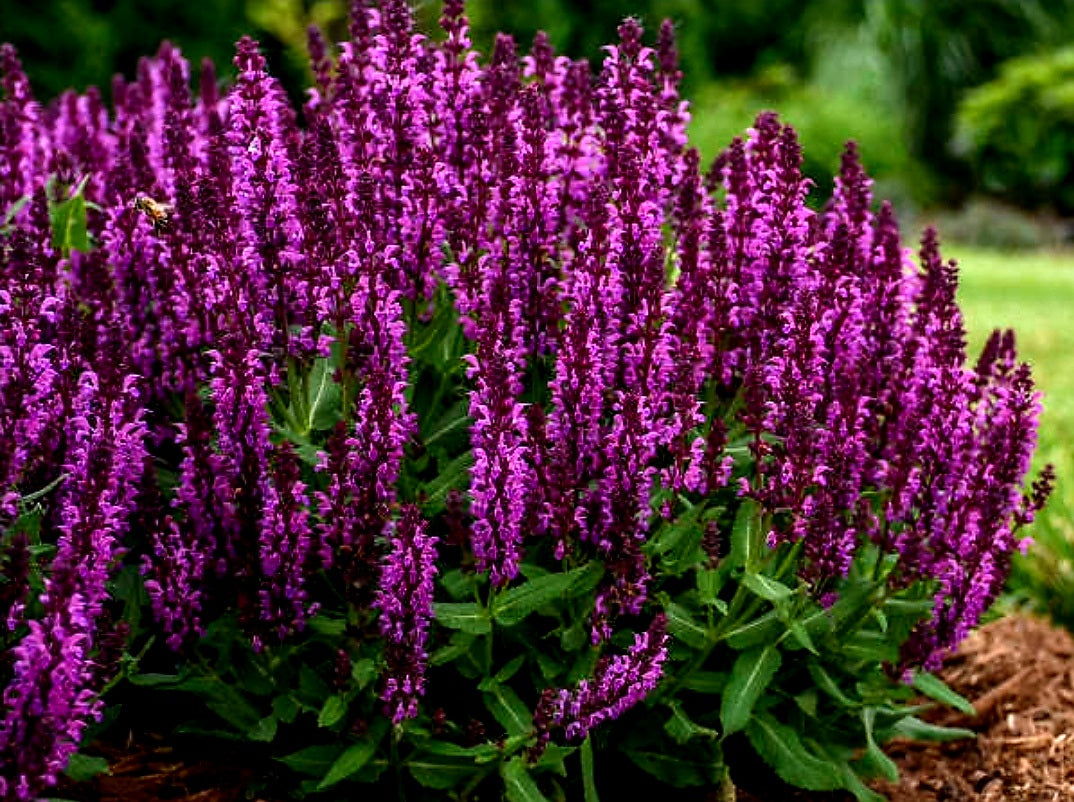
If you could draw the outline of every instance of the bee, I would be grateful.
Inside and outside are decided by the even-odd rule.
[[[159,233],[168,226],[170,217],[173,207],[167,204],[160,203],[145,195],[138,195],[133,202],[133,208],[143,213],[149,218],[153,225],[155,233]]]

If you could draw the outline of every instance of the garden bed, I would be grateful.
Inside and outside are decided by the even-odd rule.
[[[978,714],[972,718],[950,710],[931,718],[946,726],[971,728],[980,734],[976,741],[957,741],[944,744],[928,744],[894,741],[885,750],[898,763],[901,779],[898,784],[875,782],[874,787],[896,802],[1051,802],[1074,798],[1074,638],[1068,632],[1035,618],[1015,615],[995,621],[970,636],[939,674],[948,684],[972,702]],[[800,802],[841,802],[850,796],[803,793],[792,798]],[[759,797],[744,793],[739,796],[749,802],[774,802],[788,799],[787,794]]]
[[[934,720],[947,726],[971,728],[980,733],[979,740],[934,745],[894,741],[886,751],[897,761],[903,778],[898,785],[879,783],[875,786],[895,802],[958,802],[976,800],[987,802],[1046,802],[1074,798],[1074,639],[1068,632],[1031,617],[1013,616],[988,624],[970,637],[940,673],[944,680],[973,703],[978,715],[972,718],[951,711]],[[263,784],[272,767],[258,767],[238,750],[179,748],[160,735],[144,734],[125,743],[96,744],[85,751],[108,758],[113,772],[90,783],[65,784],[54,795],[79,802],[136,802],[169,798],[178,802],[221,802],[248,799],[246,790],[256,776]],[[802,793],[793,798],[801,802],[840,802],[850,796]],[[740,792],[743,802],[783,802],[789,795],[783,790],[766,797]]]
[[[952,687],[972,701],[978,715],[972,720],[958,713],[946,714],[941,724],[970,727],[981,734],[977,741],[930,745],[894,744],[887,750],[898,762],[904,777],[899,785],[880,788],[893,799],[908,802],[959,802],[963,800],[1041,802],[1074,798],[1074,640],[1069,633],[1032,618],[1016,616],[993,622],[970,637],[945,667],[942,676]]]

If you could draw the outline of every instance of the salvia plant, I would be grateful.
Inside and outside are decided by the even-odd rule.
[[[111,86],[112,111],[96,89],[37,104],[12,47],[3,47],[0,141],[0,798],[33,800],[71,769],[97,765],[78,752],[127,700],[159,729],[242,741],[275,768],[261,777],[274,794],[430,798],[587,799],[644,781],[733,793],[733,779],[765,772],[792,786],[878,798],[861,779],[895,772],[879,745],[891,737],[962,737],[918,719],[917,693],[966,706],[930,674],[978,621],[1000,590],[1025,526],[1048,494],[1050,471],[1024,492],[1040,403],[1010,332],[994,334],[974,367],[967,366],[954,263],[944,261],[931,231],[912,261],[887,204],[876,210],[854,147],[848,146],[830,203],[812,209],[794,131],[767,112],[704,173],[690,147],[670,24],[647,46],[637,22],[625,21],[596,75],[537,38],[527,54],[502,35],[486,59],[472,50],[461,0],[446,1],[438,40],[416,33],[403,0],[353,6],[349,40],[333,47],[310,31],[313,88],[294,109],[251,39],[238,42],[234,85],[222,93],[209,63],[193,93],[191,68],[172,45]]]

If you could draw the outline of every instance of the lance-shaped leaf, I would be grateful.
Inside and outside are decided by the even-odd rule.
[[[511,802],[548,802],[547,798],[541,792],[529,771],[524,756],[518,755],[502,765],[501,774],[504,784],[507,799]]]
[[[749,721],[755,705],[774,677],[781,663],[781,655],[777,647],[769,645],[765,647],[750,650],[739,655],[732,669],[731,676],[722,696],[720,718],[725,734],[730,734],[745,728]]]
[[[758,753],[776,772],[779,777],[792,785],[811,790],[835,790],[845,786],[841,767],[826,759],[819,757],[806,749],[795,730],[779,722],[768,713],[760,713],[751,720],[746,732],[751,744]]]

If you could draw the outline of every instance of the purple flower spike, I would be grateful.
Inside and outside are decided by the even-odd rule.
[[[85,727],[100,718],[103,706],[97,695],[115,668],[116,650],[107,646],[105,606],[109,585],[124,550],[123,539],[128,531],[145,458],[145,430],[137,387],[132,379],[120,387],[102,388],[95,374],[88,371],[81,375],[65,432],[69,446],[56,512],[60,534],[52,569],[39,600],[44,610],[42,619],[27,621],[27,633],[12,651],[12,676],[2,695],[5,710],[0,722],[0,787],[7,788],[5,798],[28,800],[36,798],[39,791],[54,784],[78,745]]]
[[[626,655],[605,656],[600,659],[591,678],[581,680],[574,689],[546,689],[534,713],[534,724],[537,734],[537,744],[530,756],[539,755],[550,740],[553,732],[562,729],[565,739],[572,742],[584,740],[591,731],[602,723],[614,720],[643,700],[656,687],[663,675],[663,665],[667,658],[667,622],[664,614],[657,614],[646,633],[635,634],[635,642]]]
[[[2,79],[3,100],[0,104],[0,215],[6,214],[20,197],[32,195],[37,188],[44,185],[51,154],[49,138],[44,135],[41,107],[34,100],[29,83],[13,46],[3,43],[0,47],[0,72]],[[24,219],[26,212],[25,208],[18,219]]]
[[[274,448],[272,483],[266,483],[263,493],[265,501],[260,539],[261,587],[259,593],[262,611],[257,625],[282,640],[290,634],[302,629],[307,618],[317,608],[310,604],[306,584],[312,543],[309,519],[309,501],[300,477],[298,460],[291,445],[286,442]]]
[[[382,699],[386,704],[386,711],[396,725],[417,715],[418,701],[425,689],[426,646],[429,624],[433,617],[433,580],[438,571],[435,565],[437,538],[427,535],[426,530],[428,525],[415,505],[404,505],[398,519],[389,523],[386,530],[389,550],[384,562],[374,606],[380,613],[380,631],[385,639],[386,673]]]

